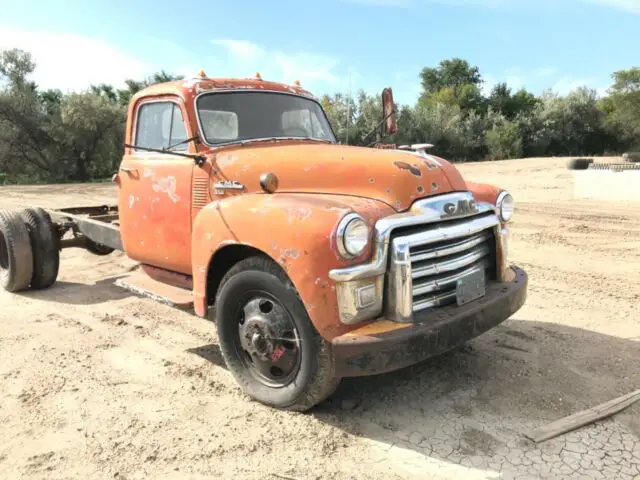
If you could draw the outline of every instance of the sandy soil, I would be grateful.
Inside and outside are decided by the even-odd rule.
[[[243,479],[544,478],[640,478],[640,403],[613,418],[538,445],[525,441],[523,431],[640,388],[640,215],[637,204],[576,200],[573,195],[573,173],[564,168],[565,159],[528,159],[512,161],[462,165],[461,169],[470,180],[498,183],[512,190],[517,202],[510,252],[511,260],[528,270],[531,281],[527,305],[510,320],[461,349],[394,374],[346,380],[332,398],[308,414],[294,414],[275,411],[248,400],[240,392],[221,360],[213,325],[194,316],[136,297],[112,284],[134,264],[121,255],[99,258],[78,249],[64,250],[59,282],[48,291],[11,295],[0,292],[0,478],[155,478],[219,478],[231,474]],[[0,188],[0,206],[35,204],[56,206],[109,203],[115,191],[108,185]]]

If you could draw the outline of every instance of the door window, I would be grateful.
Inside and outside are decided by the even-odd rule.
[[[137,122],[135,144],[138,146],[157,149],[163,149],[179,143],[187,139],[187,134],[181,110],[177,104],[172,102],[153,102],[144,104],[139,108]],[[178,151],[187,149],[187,143],[183,143],[176,146],[171,150]]]

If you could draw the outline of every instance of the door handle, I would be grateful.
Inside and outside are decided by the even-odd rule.
[[[120,171],[126,172],[127,173],[131,173],[138,170],[132,168],[126,167],[120,167]]]

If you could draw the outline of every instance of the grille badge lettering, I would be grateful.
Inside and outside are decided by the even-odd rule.
[[[441,218],[451,218],[471,215],[477,213],[478,209],[476,201],[473,199],[462,199],[455,202],[450,202],[446,203],[443,207],[443,213],[441,214]]]

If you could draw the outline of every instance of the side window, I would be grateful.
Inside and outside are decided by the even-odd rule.
[[[139,146],[158,149],[166,148],[176,144],[187,139],[187,134],[181,111],[178,105],[172,102],[155,102],[142,105],[138,111],[135,144]],[[173,148],[174,151],[187,150],[187,144],[183,143]]]

